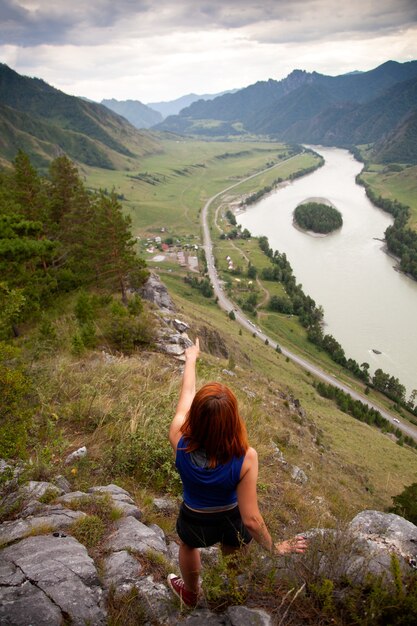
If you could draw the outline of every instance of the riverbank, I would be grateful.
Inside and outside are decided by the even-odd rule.
[[[355,184],[355,177],[362,167],[347,151],[336,149],[322,149],[327,161],[325,167],[280,191],[250,208],[238,218],[242,226],[258,236],[267,234],[272,248],[286,253],[296,276],[308,294],[323,306],[328,330],[358,363],[368,362],[371,370],[380,368],[399,378],[409,393],[417,386],[415,375],[417,368],[417,339],[413,330],[417,316],[417,287],[403,275],[392,271],[392,263],[375,239],[380,239],[391,221],[388,215],[371,204],[361,187]],[[307,197],[324,197],[340,208],[344,218],[344,227],[331,237],[307,237],[292,226],[292,213],[294,208]],[[384,357],[376,360],[370,351],[374,345],[380,347]],[[349,324],[345,323],[347,311],[349,311]]]

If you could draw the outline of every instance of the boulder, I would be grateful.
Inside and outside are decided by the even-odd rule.
[[[167,546],[165,540],[156,532],[133,517],[125,517],[117,522],[117,528],[110,536],[107,541],[106,548],[111,551],[127,550],[141,554],[145,554],[149,550],[153,550],[167,554]]]
[[[148,576],[141,579],[135,586],[138,592],[139,597],[146,614],[150,622],[162,626],[177,623],[178,611],[176,604],[171,591],[169,591],[166,585],[161,583],[155,582],[152,576]]]
[[[231,626],[271,626],[272,624],[271,616],[263,610],[259,609],[250,609],[244,606],[232,606],[227,609],[226,613],[230,621]]]
[[[135,584],[140,580],[143,567],[129,552],[123,550],[113,553],[104,559],[103,565],[104,567],[104,576],[103,581],[106,588],[114,587],[116,596],[125,594],[130,591]]]
[[[153,498],[153,504],[154,508],[159,512],[165,514],[170,514],[175,513],[178,509],[178,502],[173,499],[165,497],[158,498]]]
[[[391,559],[394,554],[398,560],[400,569],[405,574],[409,573],[414,567],[417,550],[417,526],[397,515],[375,511],[363,511],[354,518],[345,530],[325,529],[315,529],[302,534],[311,540],[311,549],[306,553],[305,557],[309,564],[310,569],[331,579],[340,580],[346,577],[356,584],[362,584],[368,574],[380,577],[388,587],[393,581]]]
[[[10,581],[16,581],[18,577],[24,576],[25,582],[19,584],[7,582],[7,586],[0,588],[1,609],[3,613],[1,623],[12,624],[17,626],[41,624],[60,624],[66,619],[76,626],[83,626],[87,623],[103,626],[107,623],[98,575],[93,561],[89,556],[85,547],[71,537],[55,537],[51,535],[44,535],[25,539],[16,544],[5,549],[0,554],[0,568],[8,568],[14,571],[10,577]]]
[[[230,622],[228,618],[225,614],[218,614],[214,613],[207,609],[195,610],[188,616],[183,620],[176,622],[177,625],[184,624],[188,626],[230,626]],[[244,626],[243,622],[240,626]]]
[[[401,569],[405,572],[411,568],[415,568],[417,556],[417,526],[401,517],[395,514],[371,510],[365,510],[358,514],[350,523],[349,530],[356,539],[358,544],[362,549],[362,554],[358,554],[355,561],[352,565],[366,567],[368,571],[377,575],[383,574],[391,580],[391,554],[397,555]]]

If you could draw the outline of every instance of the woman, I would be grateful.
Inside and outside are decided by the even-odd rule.
[[[204,386],[196,393],[195,384],[195,366],[199,351],[199,339],[196,344],[185,351],[185,364],[181,390],[175,416],[169,429],[169,439],[176,455],[176,465],[183,483],[184,499],[177,522],[177,531],[180,538],[179,561],[182,578],[170,573],[168,580],[170,587],[186,606],[193,607],[197,604],[199,589],[199,578],[201,567],[199,548],[220,543],[223,554],[228,555],[248,544],[252,538],[270,552],[281,555],[293,552],[303,553],[307,546],[306,539],[299,537],[280,543],[273,543],[258,507],[256,487],[258,474],[258,461],[256,451],[248,445],[246,429],[243,421],[239,414],[236,398],[230,389],[218,383],[210,383]]]

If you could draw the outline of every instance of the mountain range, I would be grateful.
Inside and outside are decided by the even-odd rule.
[[[101,104],[124,117],[134,126],[139,129],[144,129],[149,128],[161,122],[168,116],[178,114],[184,108],[199,100],[210,100],[227,93],[233,93],[233,91],[228,91],[215,94],[206,94],[200,95],[191,93],[171,101],[164,101],[145,104],[138,100],[129,100],[119,101],[115,99],[102,99]]]
[[[70,158],[80,163],[105,168],[127,167],[131,157],[154,151],[158,146],[158,140],[147,133],[140,132],[125,119],[102,105],[76,97],[68,95],[39,79],[22,76],[4,64],[0,64],[0,155],[3,161],[11,161],[19,148],[25,150],[37,166],[43,167],[52,159],[65,152]]]
[[[415,114],[417,110],[417,61],[401,63],[390,61],[368,72],[353,73],[332,77],[313,72],[295,70],[282,81],[271,80],[258,82],[236,92],[223,95],[212,100],[195,102],[175,116],[171,116],[153,128],[199,136],[260,135],[289,142],[320,143],[324,145],[348,146],[367,143],[378,143],[376,153],[381,160],[390,160],[394,154],[401,160],[416,162],[417,157],[415,145]]]
[[[64,153],[78,163],[105,168],[128,169],[133,165],[133,158],[161,149],[157,133],[136,128],[150,125],[153,131],[167,131],[204,138],[261,137],[293,143],[307,143],[347,147],[363,144],[373,144],[372,159],[381,162],[417,163],[417,61],[402,63],[390,61],[368,72],[346,74],[334,77],[296,69],[284,79],[261,81],[242,89],[215,95],[200,96],[191,94],[170,102],[152,104],[160,108],[159,112],[137,101],[107,100],[100,104],[66,94],[40,79],[22,76],[4,64],[0,64],[0,162],[7,163],[14,158],[19,148],[25,150],[37,167],[44,167],[57,155]],[[179,113],[159,121],[168,110],[175,110]]]

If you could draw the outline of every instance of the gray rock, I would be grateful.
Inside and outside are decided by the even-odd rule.
[[[181,356],[185,353],[185,348],[177,344],[163,343],[159,343],[158,346],[165,352],[174,356]]]
[[[66,493],[58,498],[57,497],[57,502],[65,504],[71,502],[79,500],[81,498],[88,498],[89,496],[87,493],[79,491],[74,491],[76,492],[72,492]]]
[[[226,369],[222,369],[222,373],[227,375],[231,377],[236,377],[236,373],[230,370]]]
[[[348,573],[362,581],[361,571],[365,570],[376,575],[384,575],[387,580],[392,580],[391,563],[391,554],[395,554],[399,561],[400,567],[404,573],[414,566],[417,555],[417,526],[397,515],[378,511],[367,510],[360,513],[353,519],[348,528],[355,540],[358,547],[350,560]]]
[[[40,481],[30,481],[22,487],[22,493],[26,499],[33,499],[38,500],[43,497],[47,493],[55,493],[58,498],[64,491],[52,483],[48,482]]]
[[[118,552],[114,552],[104,560],[104,583],[107,588],[114,587],[116,595],[124,594],[131,590],[134,585],[139,581],[143,567],[133,556],[126,551],[123,550]]]
[[[66,465],[73,463],[78,460],[86,456],[87,456],[87,447],[83,446],[73,452],[66,457],[65,462]]]
[[[365,510],[358,514],[351,522],[348,529],[355,534],[385,545],[391,547],[405,558],[417,555],[417,526],[401,517],[395,514],[369,510]]]
[[[4,586],[20,586],[25,581],[25,577],[21,570],[18,569],[14,564],[4,560],[2,560],[0,555],[0,588]]]
[[[181,321],[182,320],[174,319],[172,323],[173,323],[173,325],[178,332],[183,333],[189,330],[190,326],[186,323]]]
[[[300,468],[297,466],[292,466],[291,471],[291,477],[299,484],[304,484],[308,482],[308,478],[304,471]]]
[[[165,497],[159,498],[154,498],[153,503],[155,509],[162,513],[166,514],[170,514],[175,513],[178,509],[178,501]]]
[[[167,555],[169,560],[173,563],[178,564],[179,560],[179,546],[175,541],[171,541],[168,545],[168,553]]]
[[[53,481],[56,486],[62,490],[62,492],[67,493],[71,492],[71,486],[68,480],[62,475],[57,475],[53,480]]]
[[[159,308],[165,311],[175,312],[176,308],[166,288],[155,273],[151,273],[148,279],[139,292],[142,298],[155,304]]]
[[[141,519],[142,513],[133,500],[127,491],[116,485],[110,484],[111,485],[93,487],[88,490],[89,494],[98,494],[109,495],[112,501],[113,507],[120,510],[124,517],[131,516],[139,520]]]
[[[284,456],[282,452],[276,444],[272,441],[271,440],[271,444],[273,449],[273,455],[274,459],[281,463],[281,464],[286,465],[288,464],[284,457]]]
[[[149,620],[153,623],[163,626],[175,623],[178,616],[178,611],[177,606],[172,594],[164,584],[155,582],[152,576],[148,576],[139,581],[135,586],[144,609]]]
[[[177,625],[183,624],[187,624],[187,626],[230,626],[230,622],[228,618],[225,614],[216,614],[207,609],[197,609],[190,614],[186,619],[176,622]],[[245,626],[243,622],[238,626]]]
[[[130,504],[122,500],[118,500],[113,497],[113,502],[114,508],[118,509],[125,517],[131,516],[139,520],[142,518],[142,513],[140,509],[135,505]]]
[[[124,495],[128,497],[133,502],[129,493],[125,490],[117,485],[113,484],[111,484],[104,486],[98,486],[92,487],[88,489],[88,493],[108,493],[114,495]]]
[[[272,623],[270,615],[261,609],[250,609],[244,606],[232,606],[227,609],[226,613],[230,620],[231,626],[271,626]]]
[[[0,587],[0,624],[7,626],[62,626],[63,616],[60,610],[48,597],[45,593],[30,582],[26,580],[23,584],[17,587]]]
[[[2,474],[6,472],[13,473],[13,467],[4,460],[5,459],[0,458],[0,474]]]
[[[53,506],[44,506],[43,513],[37,516],[30,516],[25,519],[18,519],[14,521],[6,521],[0,525],[0,545],[9,543],[18,539],[21,539],[31,533],[44,531],[46,529],[51,530],[60,530],[68,528],[73,522],[81,517],[85,517],[85,513],[78,511],[73,511],[62,507],[62,505],[57,505]]]
[[[98,575],[94,563],[83,546],[72,537],[58,538],[49,535],[28,538],[3,550],[0,556],[0,562],[14,565],[43,595],[36,594],[36,600],[39,606],[39,612],[50,610],[50,600],[60,612],[60,622],[56,618],[56,610],[50,621],[45,619],[38,624],[60,624],[65,614],[70,617],[71,623],[77,626],[84,626],[89,623],[99,626],[106,624],[106,615],[103,605],[102,591],[99,585]],[[13,600],[12,592],[16,587],[3,588],[9,590],[8,613],[13,614],[16,606],[16,617],[11,621],[5,623],[24,625],[36,623],[32,619],[28,620],[28,606],[32,615],[32,603],[27,601],[25,619],[20,621],[21,598],[16,594]]]
[[[158,537],[160,537],[161,540],[165,542],[165,534],[162,528],[156,524],[149,524],[149,526],[148,527],[155,532]]]
[[[133,517],[126,517],[118,521],[116,531],[111,534],[107,542],[107,549],[112,551],[129,550],[142,554],[151,549],[166,554],[167,552],[167,547],[166,543],[156,532]]]

